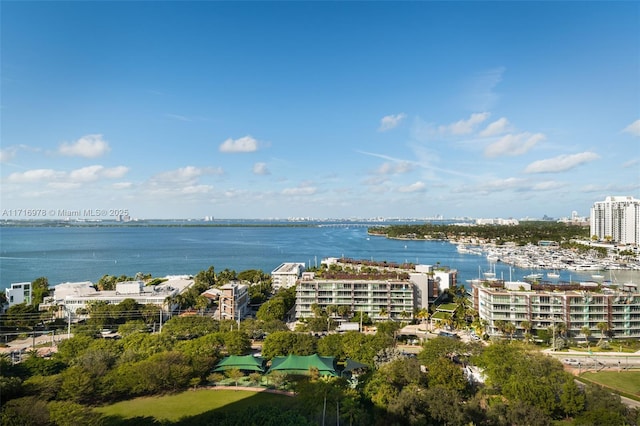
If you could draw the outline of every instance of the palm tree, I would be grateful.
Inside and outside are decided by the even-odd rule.
[[[416,313],[416,318],[420,319],[422,323],[425,323],[429,318],[429,313],[428,309],[424,308],[420,308]]]
[[[316,303],[312,303],[314,304],[311,304],[310,308],[313,313],[315,318],[318,318],[322,316],[322,310],[318,304]]]
[[[511,322],[506,322],[504,326],[504,332],[510,335],[510,340],[514,339],[513,338],[513,335],[516,331],[517,329],[515,325]]]
[[[389,314],[387,309],[384,307],[382,307],[379,312],[380,317],[388,317]]]
[[[598,345],[602,345],[601,344],[604,339],[605,335],[610,329],[609,324],[606,322],[598,322],[596,326],[600,332],[601,335],[599,340]]]
[[[585,336],[585,340],[587,343],[589,349],[590,347],[590,343],[589,339],[592,333],[591,332],[590,328],[588,326],[584,326],[581,329],[581,333]]]
[[[495,321],[494,322],[494,326],[497,330],[497,331],[503,335],[505,334],[506,330],[506,326],[507,322],[504,320],[497,320]]]
[[[338,307],[338,315],[342,318],[348,317],[350,315],[351,311],[351,307],[347,305],[341,305],[339,306]]]
[[[524,332],[525,337],[525,341],[527,341],[528,342],[531,335],[530,331],[531,333],[532,326],[531,322],[525,320],[520,323],[520,325],[522,328]]]

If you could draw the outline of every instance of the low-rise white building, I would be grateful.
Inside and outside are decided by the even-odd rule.
[[[52,296],[46,298],[44,303],[40,304],[40,310],[44,310],[52,306],[57,306],[66,311],[74,313],[80,312],[93,302],[105,302],[109,304],[118,304],[127,299],[131,299],[140,304],[152,304],[158,306],[168,313],[172,313],[176,306],[172,299],[187,289],[194,283],[193,278],[189,276],[169,276],[167,280],[158,285],[150,286],[145,286],[143,281],[133,281],[116,283],[116,289],[111,291],[98,291],[90,281],[64,283],[54,286]]]
[[[305,263],[283,263],[271,272],[272,282],[272,286],[275,291],[281,288],[288,288],[293,287],[301,276],[305,269]]]
[[[9,307],[18,304],[25,303],[30,304],[31,302],[32,290],[30,282],[24,282],[20,283],[12,283],[10,288],[6,289],[5,293]]]

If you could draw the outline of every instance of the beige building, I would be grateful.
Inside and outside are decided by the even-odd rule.
[[[500,320],[513,323],[517,330],[516,335],[522,336],[524,332],[523,322],[530,324],[532,331],[546,329],[560,323],[565,324],[569,337],[584,338],[582,327],[588,327],[593,337],[601,337],[598,323],[605,323],[615,338],[640,338],[640,296],[637,285],[631,283],[602,288],[595,283],[584,283],[560,286],[542,285],[534,285],[524,282],[485,281],[474,280],[472,287],[474,307],[482,320],[486,321],[489,335],[500,335],[496,322]]]
[[[248,287],[247,285],[236,282],[231,282],[220,287],[220,291],[218,309],[217,315],[219,319],[227,319],[240,320],[247,314],[249,300]]]

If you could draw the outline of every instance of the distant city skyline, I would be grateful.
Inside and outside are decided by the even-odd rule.
[[[59,219],[57,211],[92,211],[98,219],[112,219],[124,210],[132,218],[324,218],[425,217],[524,218],[587,216],[594,203],[612,195],[640,198],[640,4],[634,2],[34,2],[1,1],[0,210],[20,212],[0,219],[27,219],[26,210],[36,218]]]

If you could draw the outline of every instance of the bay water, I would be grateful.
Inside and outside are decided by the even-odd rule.
[[[216,272],[227,269],[239,272],[250,269],[259,269],[268,273],[284,262],[300,262],[310,266],[319,265],[321,260],[327,257],[336,257],[447,266],[458,270],[458,282],[462,284],[493,268],[498,278],[518,280],[533,272],[499,263],[493,265],[483,256],[457,253],[456,245],[443,241],[394,240],[366,234],[369,224],[346,223],[310,224],[303,226],[253,226],[240,223],[230,226],[0,226],[0,289],[5,289],[13,283],[31,281],[39,277],[47,277],[51,286],[64,282],[87,281],[95,282],[105,274],[134,276],[138,272],[149,273],[156,277],[171,275],[195,274],[212,266]],[[590,273],[579,273],[575,271],[560,271],[562,280],[589,280]],[[619,279],[626,279],[627,271],[615,271]]]

